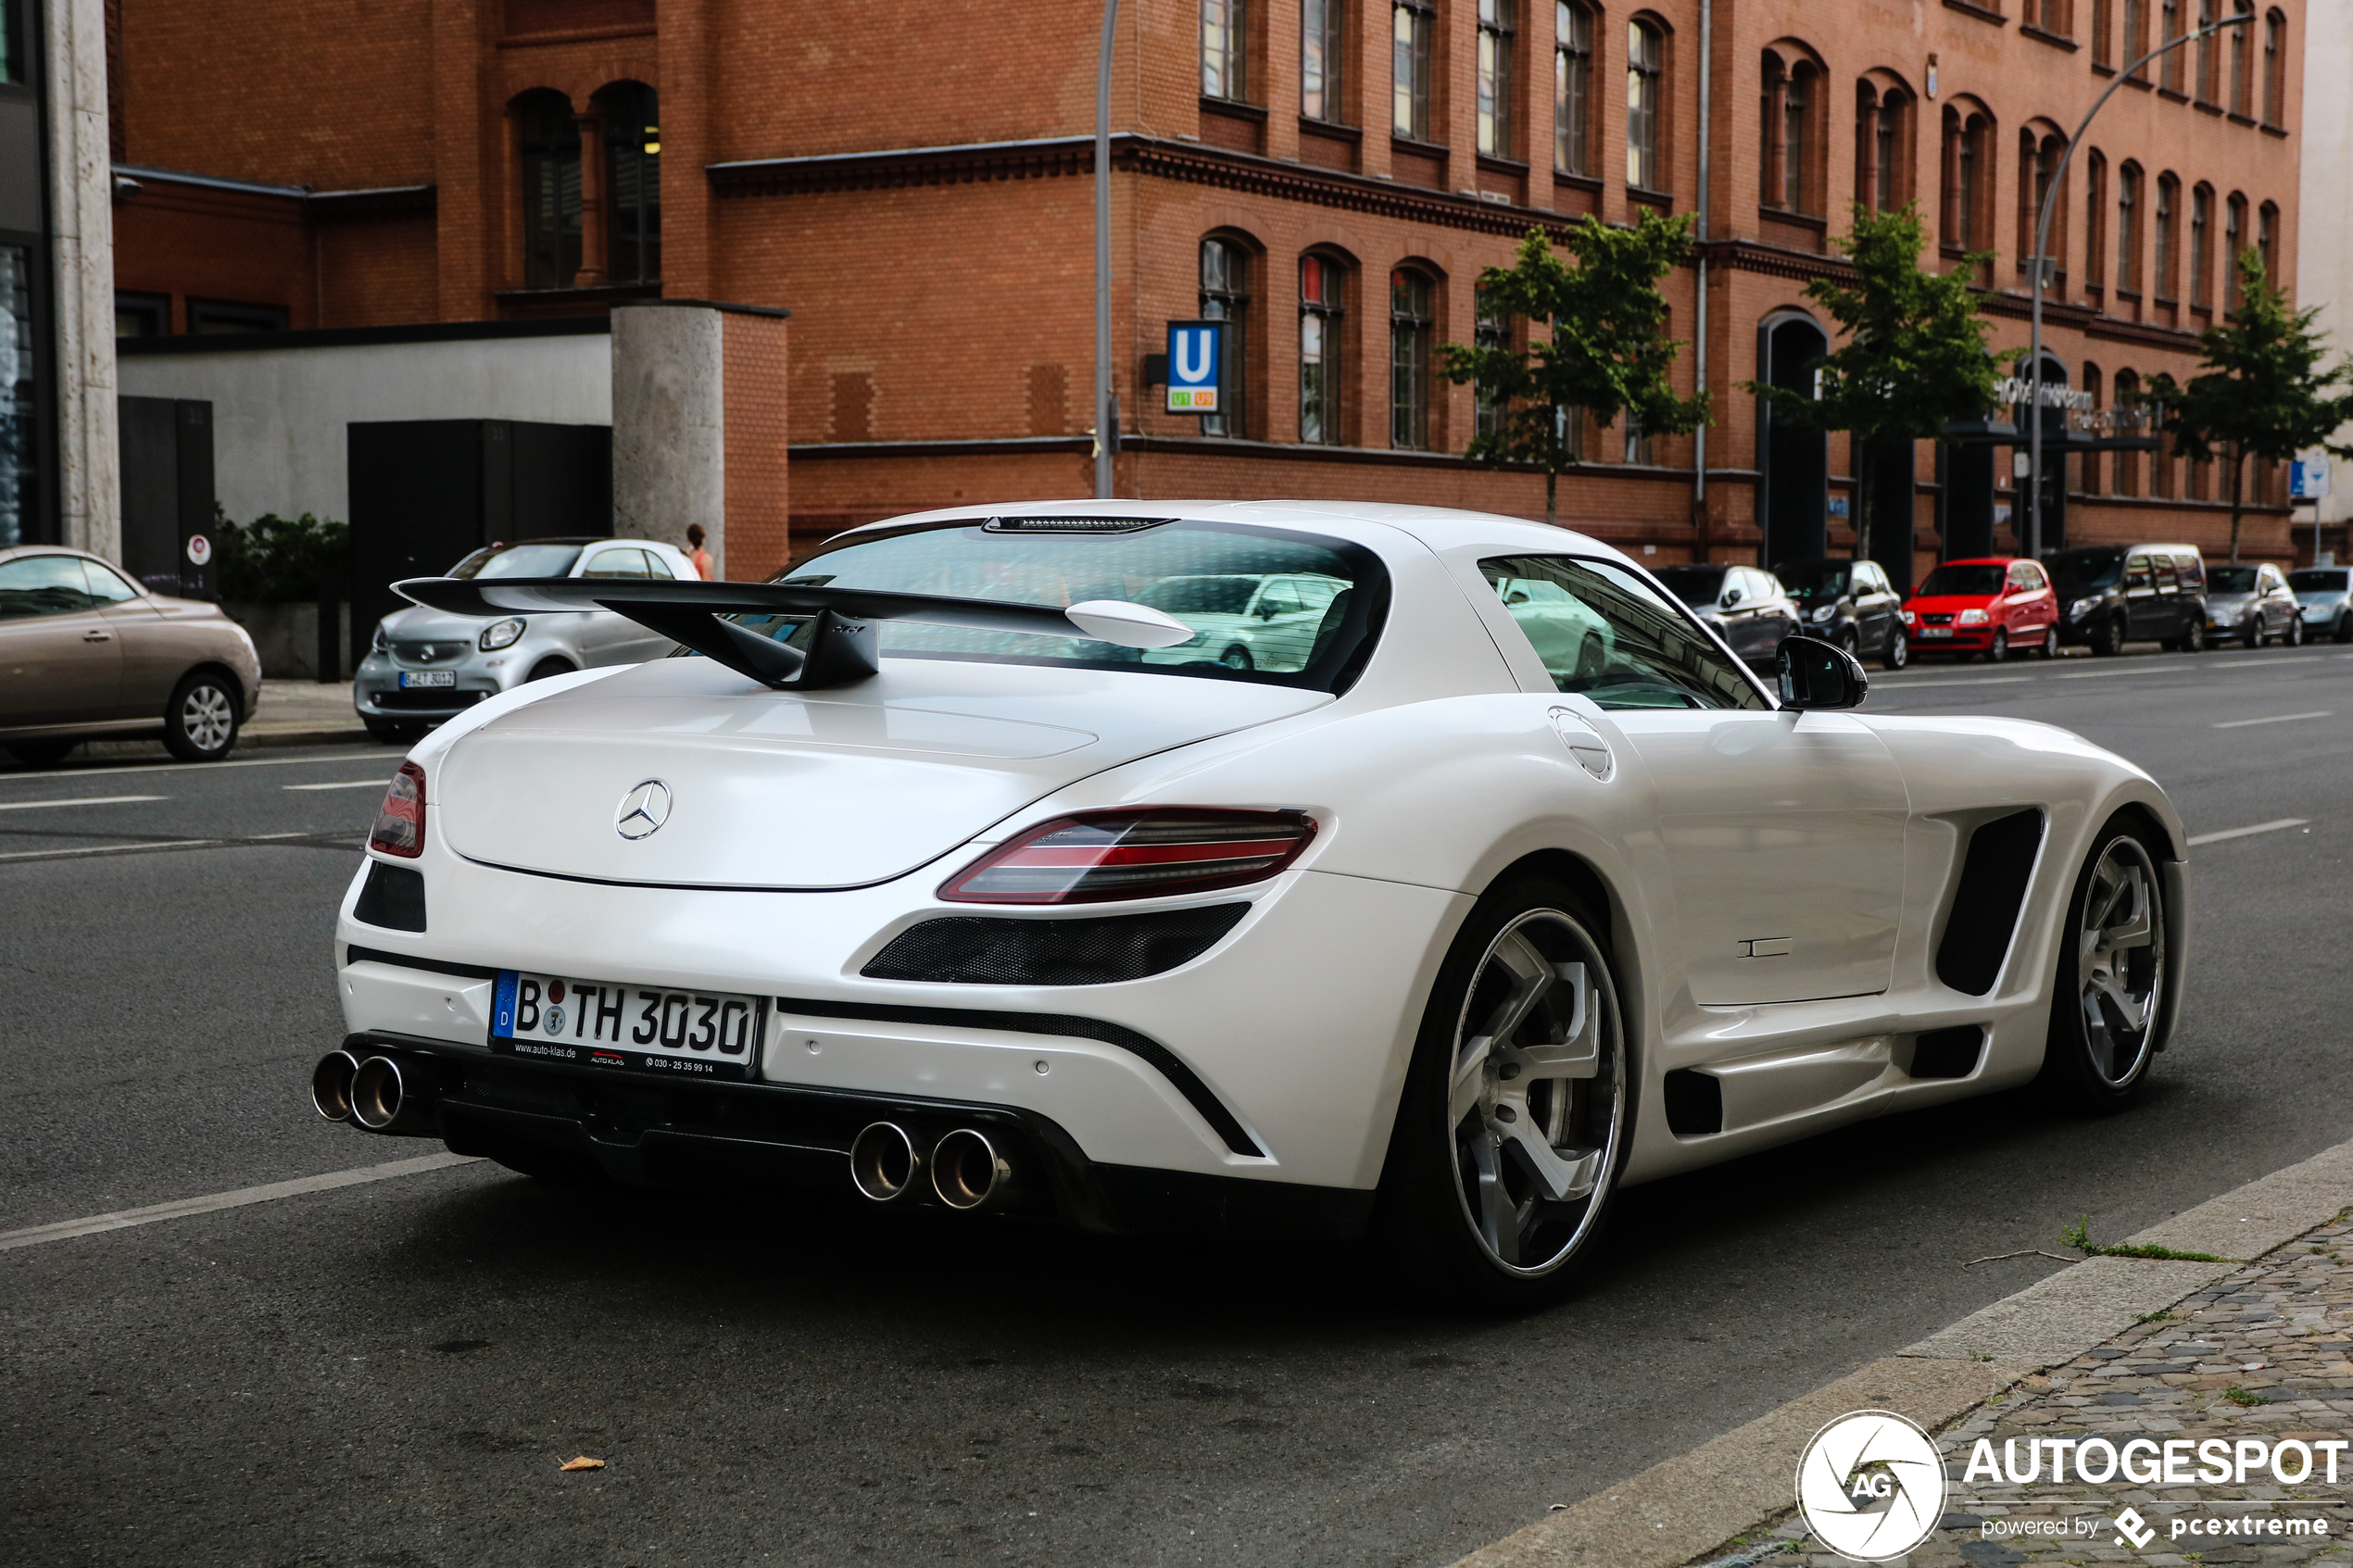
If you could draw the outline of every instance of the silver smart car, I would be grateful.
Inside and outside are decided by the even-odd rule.
[[[2304,568],[2290,573],[2287,582],[2302,607],[2303,620],[2309,635],[2328,636],[2340,645],[2353,641],[2353,570],[2343,566]]]
[[[675,645],[619,615],[599,609],[484,621],[413,606],[384,618],[354,678],[354,706],[369,732],[380,739],[400,742],[519,683],[585,668],[636,662],[666,656]],[[694,565],[678,548],[660,542],[612,538],[550,538],[494,545],[471,554],[449,571],[457,578],[557,577],[697,580]]]

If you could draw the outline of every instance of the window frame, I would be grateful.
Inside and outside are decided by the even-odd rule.
[[[2189,305],[2193,310],[2210,310],[2212,306],[2211,268],[2213,186],[2201,181],[2192,191],[2189,261]]]
[[[1517,0],[1478,0],[1475,20],[1475,147],[1479,155],[1499,159],[1516,159],[1515,69]]]
[[[1201,75],[1200,95],[1204,98],[1235,103],[1249,103],[1249,0],[1199,0],[1199,53]]]
[[[1214,232],[1203,236],[1197,245],[1197,286],[1198,318],[1227,322],[1217,412],[1198,418],[1200,435],[1245,439],[1249,429],[1246,369],[1252,263],[1257,258],[1254,248],[1230,233]],[[1208,261],[1214,246],[1229,260],[1222,283],[1211,284]]]
[[[1437,279],[1416,265],[1401,264],[1391,269],[1390,296],[1390,445],[1393,450],[1436,450],[1432,422],[1433,342],[1439,309]],[[1401,292],[1409,299],[1416,284],[1422,292],[1417,311],[1401,305]]]
[[[649,84],[632,81],[612,83],[598,91],[596,101],[602,112],[607,282],[612,284],[659,283],[661,280],[661,235],[659,94]],[[624,208],[623,188],[634,188],[635,197]],[[629,215],[631,233],[624,235],[623,212]],[[624,246],[634,253],[623,266]],[[635,133],[625,133],[632,121],[637,122]]]
[[[1346,295],[1349,270],[1327,253],[1311,250],[1300,257],[1300,442],[1311,445],[1346,445],[1343,426]],[[1313,362],[1316,373],[1311,389],[1309,339],[1311,323],[1319,341]],[[1315,269],[1318,296],[1309,295],[1309,268]],[[1311,395],[1315,408],[1315,433],[1310,433]]]
[[[2119,167],[2117,188],[2117,288],[2120,294],[2140,295],[2144,282],[2140,266],[2143,169],[2136,160],[2128,159]]]
[[[513,102],[519,176],[519,213],[522,232],[522,287],[529,290],[573,288],[585,261],[583,150],[577,118],[567,95],[556,90],[542,88],[521,94]]]
[[[1302,43],[1301,69],[1302,118],[1321,123],[1346,124],[1345,73],[1347,0],[1302,0],[1301,10]]]
[[[1734,655],[1678,596],[1641,571],[1623,562],[1566,551],[1479,557],[1467,563],[1487,602],[1517,632],[1529,659],[1519,666],[1522,681],[1529,671],[1542,674],[1545,690],[1583,698],[1604,711],[1650,711],[1773,712],[1781,706],[1769,684]],[[1643,600],[1691,640],[1697,654],[1733,677],[1732,685],[1748,699],[1708,706],[1693,699],[1679,708],[1645,704],[1613,707],[1585,690],[1573,690],[1561,684],[1564,677],[1554,674],[1496,585],[1515,579],[1549,580],[1543,571],[1496,569],[1541,567],[1556,562],[1566,563],[1600,577],[1604,583]],[[1615,623],[1567,584],[1561,584],[1564,594],[1583,610],[1610,627],[1613,642],[1619,633]],[[1729,695],[1663,680],[1660,684],[1686,690],[1692,697]]]
[[[1595,19],[1593,9],[1580,0],[1555,0],[1554,71],[1554,171],[1581,178],[1593,178],[1592,134]]]
[[[2180,180],[2169,169],[2158,175],[2152,216],[2151,295],[2160,303],[2179,303],[2178,258],[2175,254],[2180,204]]]
[[[2267,12],[2264,19],[2265,43],[2262,67],[2264,81],[2262,98],[2261,124],[2273,129],[2284,129],[2284,100],[2286,94],[2285,62],[2287,20],[2284,13],[2275,8]]]
[[[1391,132],[1396,138],[1432,144],[1436,110],[1435,34],[1437,17],[1433,0],[1390,0],[1391,106]]]
[[[1658,182],[1665,166],[1664,132],[1667,122],[1667,31],[1662,24],[1645,15],[1629,19],[1627,67],[1627,184],[1630,190],[1660,194],[1667,194]]]

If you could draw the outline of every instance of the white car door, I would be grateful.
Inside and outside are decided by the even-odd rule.
[[[1592,702],[1598,724],[1619,734],[1648,773],[1680,934],[1682,968],[1694,1003],[1733,1007],[1876,993],[1889,988],[1902,908],[1908,796],[1894,756],[1870,729],[1849,713],[1776,711],[1685,616],[1630,571],[1610,562],[1554,557],[1516,557],[1477,562],[1488,616],[1497,608],[1516,628],[1531,605],[1504,605],[1497,589],[1512,580],[1549,577],[1612,628],[1608,665],[1599,675],[1538,654],[1539,642],[1523,635],[1509,654],[1526,684],[1536,671],[1548,687]]]
[[[661,641],[638,624],[612,611],[598,609],[582,613],[578,642],[585,665],[595,667],[640,661],[651,655],[637,650],[645,640]],[[633,546],[609,546],[585,553],[576,574],[582,578],[643,580],[650,574],[645,551]]]

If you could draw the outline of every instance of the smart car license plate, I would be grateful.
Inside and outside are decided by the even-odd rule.
[[[766,997],[587,981],[501,970],[497,985],[489,1044],[492,1052],[532,1059],[713,1080],[749,1081],[756,1075],[768,1004]]]
[[[1950,627],[1923,627],[1919,634],[1924,639],[1950,638],[1954,633]]]
[[[399,677],[399,684],[402,689],[452,687],[455,684],[455,671],[401,671]]]

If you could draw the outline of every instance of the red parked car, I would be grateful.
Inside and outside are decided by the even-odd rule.
[[[2055,657],[2059,643],[2058,608],[2050,579],[2039,564],[2029,559],[1997,557],[1944,562],[1931,572],[1903,607],[1903,621],[1916,654],[1949,653],[1963,659],[1981,654],[1994,663],[2030,650],[2045,658]]]

